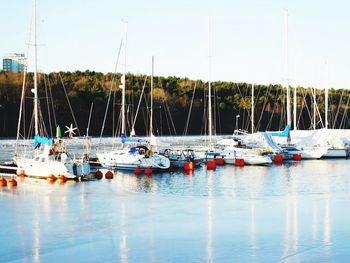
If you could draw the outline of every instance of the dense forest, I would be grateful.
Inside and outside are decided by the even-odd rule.
[[[63,126],[72,124],[78,127],[78,134],[82,136],[87,134],[87,129],[89,124],[89,136],[100,136],[104,118],[106,112],[106,120],[102,136],[118,135],[120,128],[120,117],[121,93],[120,84],[121,74],[106,74],[90,71],[58,72],[47,74],[39,74],[38,88],[40,107],[41,130],[49,136],[53,136],[57,125]],[[207,134],[207,123],[208,83],[200,80],[192,80],[185,78],[155,76],[153,93],[154,99],[153,112],[154,134],[161,135]],[[23,108],[20,129],[21,136],[32,136],[33,118],[33,96],[31,90],[33,86],[33,73],[26,74],[26,82],[23,82],[23,73],[0,72],[0,137],[15,137],[17,130],[19,113],[21,102],[22,86],[24,86]],[[231,134],[235,128],[251,130],[251,92],[252,84],[246,83],[220,82],[212,82],[213,128],[215,134]],[[284,128],[286,121],[286,89],[279,85],[260,85],[254,84],[254,98],[255,112],[254,116],[255,130],[263,131],[268,130],[280,130]],[[149,125],[150,93],[150,76],[127,74],[126,79],[126,92],[127,132],[129,133],[134,122],[137,135],[145,135]],[[329,128],[350,128],[347,112],[350,95],[348,90],[342,89],[329,89]],[[313,122],[313,97],[314,89],[297,87],[297,129],[311,129]],[[316,123],[318,129],[324,127],[324,90],[316,90]],[[140,104],[138,114],[136,115],[138,104]],[[91,112],[90,126],[88,121]],[[293,87],[290,94],[293,95]]]

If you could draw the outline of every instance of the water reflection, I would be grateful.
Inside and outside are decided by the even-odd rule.
[[[1,215],[6,227],[14,222],[17,226],[0,233],[0,241],[5,244],[2,254],[3,261],[19,261],[18,256],[11,254],[15,247],[26,262],[46,262],[57,261],[58,253],[80,252],[77,261],[91,261],[98,250],[104,256],[96,255],[96,262],[116,261],[121,262],[145,261],[150,262],[177,262],[201,260],[208,262],[225,258],[229,262],[254,262],[279,261],[290,262],[307,261],[314,256],[327,261],[335,261],[334,255],[348,248],[348,241],[340,238],[335,233],[348,233],[346,222],[350,219],[346,211],[349,204],[349,196],[350,180],[342,167],[350,164],[343,162],[328,163],[310,161],[296,164],[266,167],[246,167],[239,169],[233,166],[220,167],[215,171],[206,171],[205,167],[200,168],[189,174],[178,172],[138,176],[128,173],[118,172],[113,179],[61,185],[27,179],[19,184],[18,188],[11,192],[6,188],[0,189],[0,202],[7,212]],[[6,231],[21,242],[11,240],[5,236]],[[15,207],[8,206],[14,196],[16,196],[16,203]]]
[[[294,253],[298,250],[298,243],[299,239],[298,226],[298,196],[297,198],[298,178],[297,171],[292,165],[289,169],[285,169],[285,175],[287,187],[286,192],[286,206],[285,225],[284,242],[283,259]]]
[[[40,229],[40,216],[38,210],[39,209],[35,209],[33,220],[34,224],[33,231],[34,244],[33,245],[33,261],[36,263],[40,263],[40,252],[41,244],[40,239],[41,241],[40,234],[41,236]]]
[[[119,226],[121,234],[120,235],[119,245],[120,253],[120,261],[123,263],[127,263],[128,261],[128,254],[127,235],[127,224],[126,217],[125,204],[123,200],[121,204],[120,215],[120,226]]]
[[[207,198],[207,262],[213,262],[213,175],[214,171],[207,171],[207,180],[208,188],[207,186],[208,191]]]
[[[120,185],[122,185],[125,190],[141,192],[145,192],[148,193],[156,191],[158,186],[156,182],[153,178],[153,175],[134,175],[130,173],[122,172],[117,172],[116,182],[117,180]]]
[[[312,216],[312,237],[313,241],[316,241],[318,238],[317,231],[318,233],[318,210],[317,203],[314,199],[313,203]]]

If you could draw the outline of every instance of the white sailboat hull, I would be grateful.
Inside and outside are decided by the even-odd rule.
[[[235,164],[235,162],[236,158],[233,156],[224,156],[224,160],[226,164]]]
[[[305,148],[300,150],[302,150],[301,155],[302,159],[319,159],[327,153],[328,149],[327,147],[314,147],[310,148]]]
[[[150,157],[146,157],[140,154],[134,154],[121,150],[123,151],[118,151],[102,153],[97,153],[97,156],[101,164],[101,165],[119,170],[129,170],[131,171],[136,168],[149,168],[157,170],[165,170],[170,167],[170,163],[169,159],[163,156],[158,155],[154,155]]]
[[[64,163],[60,161],[52,160],[46,160],[34,159],[23,157],[14,157],[14,160],[17,165],[18,169],[24,170],[25,175],[31,177],[41,177],[45,178],[51,175],[58,177],[59,175],[63,175],[67,178],[74,178],[88,175],[90,172],[90,165],[86,162],[76,162]]]
[[[272,162],[271,158],[267,156],[257,155],[243,155],[242,158],[244,159],[244,163],[248,165],[265,165],[272,164]]]
[[[224,156],[225,163],[230,164],[235,164],[236,157],[244,160],[244,163],[248,165],[267,165],[272,163],[271,157],[255,153],[253,153],[249,150],[237,148],[232,152],[232,147]]]
[[[322,158],[345,158],[347,157],[345,148],[331,148],[326,152],[327,153],[323,155]]]

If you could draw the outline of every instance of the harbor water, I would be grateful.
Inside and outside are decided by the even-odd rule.
[[[178,171],[147,176],[118,171],[112,180],[106,179],[80,182],[68,181],[64,184],[50,184],[45,180],[23,178],[15,189],[0,188],[0,262],[306,262],[347,262],[350,252],[350,212],[350,159],[289,162],[281,165],[236,167],[232,165],[218,166],[215,171],[209,171],[203,166],[188,174]],[[0,160],[11,160],[14,140],[2,140],[0,144]]]

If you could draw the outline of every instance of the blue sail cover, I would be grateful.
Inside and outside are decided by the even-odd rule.
[[[269,133],[272,135],[270,136],[282,137],[286,137],[290,138],[290,126],[288,125],[286,125],[285,129],[283,131],[279,132],[275,132]]]
[[[35,135],[34,138],[34,149],[35,149],[39,148],[41,144],[46,144],[50,146],[53,144],[53,139],[50,139],[46,137],[42,137],[38,135]]]
[[[138,143],[147,142],[144,140],[139,138],[133,137],[127,137],[124,135],[122,135],[121,138],[121,143],[131,142],[132,143]]]

